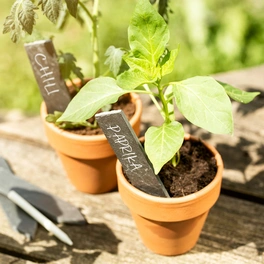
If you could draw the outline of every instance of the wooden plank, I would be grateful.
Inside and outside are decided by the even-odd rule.
[[[15,263],[16,264],[32,264],[36,262],[32,262],[28,260],[24,260],[20,258],[15,257],[5,254],[1,254],[0,252],[0,263],[7,264]]]
[[[217,203],[210,213],[198,243],[192,251],[182,256],[168,257],[156,255],[145,248],[141,241],[129,212],[121,200],[118,191],[99,195],[91,195],[78,192],[70,183],[63,170],[55,152],[51,149],[40,146],[28,144],[28,141],[17,141],[4,138],[0,138],[0,155],[5,157],[11,164],[16,174],[71,203],[81,209],[89,224],[85,226],[77,226],[71,225],[59,226],[73,239],[74,247],[69,247],[59,241],[41,227],[39,227],[34,241],[26,241],[23,236],[17,233],[10,228],[2,210],[0,210],[1,227],[0,232],[0,248],[41,260],[47,261],[51,264],[56,263],[130,263],[137,264],[146,263],[150,264],[159,263],[192,263],[195,259],[195,263],[263,263],[264,219],[264,206],[222,195]]]

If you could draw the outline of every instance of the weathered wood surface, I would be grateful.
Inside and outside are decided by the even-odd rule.
[[[0,155],[8,160],[16,174],[34,184],[62,198],[78,207],[86,218],[89,224],[85,226],[75,226],[65,225],[60,227],[71,237],[74,243],[73,247],[67,246],[46,232],[43,228],[39,226],[35,239],[31,241],[26,241],[23,235],[19,234],[11,229],[2,210],[0,210],[0,263],[11,263],[20,258],[20,263],[43,262],[52,263],[134,263],[198,263],[264,263],[264,205],[257,203],[222,195],[211,211],[205,225],[198,243],[195,248],[185,255],[173,257],[165,257],[154,254],[143,246],[129,212],[121,200],[117,191],[100,195],[92,195],[80,193],[71,185],[64,172],[56,154],[48,145],[39,116],[33,117],[26,117],[12,111],[5,114],[0,114]],[[185,128],[216,145],[220,150],[226,163],[224,175],[223,187],[240,192],[247,192],[252,196],[263,197],[263,179],[264,169],[263,141],[258,141],[264,135],[263,119],[264,115],[263,104],[263,95],[250,106],[241,106],[234,103],[235,117],[235,133],[234,137],[226,136],[213,136],[200,129],[196,129],[185,122]],[[264,66],[253,69],[225,74],[218,76],[222,80],[230,78],[233,84],[237,84],[244,89],[251,87],[257,90],[264,90]],[[157,119],[157,115],[147,99],[143,97],[145,110],[142,129],[144,130],[149,123],[157,124],[162,121]],[[246,75],[249,71],[255,76],[252,80]],[[234,154],[237,149],[242,150],[242,154]],[[223,156],[228,154],[228,159]]]
[[[22,259],[18,257],[14,257],[6,254],[1,254],[0,252],[0,263],[7,264],[15,263],[16,264],[32,264],[36,262],[30,262],[32,261]]]

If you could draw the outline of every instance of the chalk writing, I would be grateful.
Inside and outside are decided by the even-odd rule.
[[[99,124],[116,155],[122,165],[124,171],[131,184],[135,187],[144,192],[155,196],[164,197],[169,197],[167,192],[159,177],[155,175],[153,170],[152,165],[148,159],[144,150],[140,142],[125,115],[122,110],[114,110],[106,112],[102,112],[95,115],[95,117]]]
[[[55,49],[53,44],[51,40],[41,40],[25,44],[25,48],[29,59],[39,88],[46,105],[48,113],[54,113],[54,111],[58,111],[63,112],[71,100],[71,96],[63,78],[60,72],[60,69]]]
[[[51,89],[55,87],[56,87],[56,83],[54,82],[55,78],[53,75],[53,71],[50,71],[48,66],[44,67],[40,62],[40,60],[44,61],[48,60],[47,59],[45,55],[41,53],[37,53],[34,58],[36,63],[40,66],[40,70],[41,74],[40,77],[44,86],[44,88],[46,91],[48,95],[59,92],[59,89]]]
[[[133,153],[133,149],[129,143],[129,142],[125,136],[121,134],[121,127],[117,125],[113,126],[111,126],[111,125],[107,127],[107,130],[110,130],[114,132],[114,133],[112,136],[113,140],[114,138],[114,143],[119,145],[119,150],[121,150],[121,159],[127,163],[131,171],[132,172],[143,167],[144,166],[140,164],[138,160],[138,157],[134,151]]]

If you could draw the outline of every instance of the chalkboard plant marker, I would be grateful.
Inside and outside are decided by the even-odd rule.
[[[42,40],[31,43],[25,44],[25,48],[28,56],[36,79],[42,96],[45,102],[47,109],[47,113],[54,113],[54,111],[59,111],[63,112],[65,110],[71,99],[69,91],[61,74],[58,61],[57,56],[55,49],[51,40]]]
[[[160,112],[164,120],[163,124],[158,127],[150,126],[145,134],[144,148],[148,157],[154,168],[154,173],[158,174],[164,165],[169,162],[173,166],[177,167],[180,161],[180,150],[184,140],[195,141],[194,137],[185,135],[182,124],[176,120],[175,109],[179,110],[186,119],[195,125],[216,134],[233,134],[232,104],[230,98],[242,103],[249,103],[260,93],[256,92],[251,93],[242,91],[227,84],[221,83],[209,76],[197,76],[180,81],[172,80],[165,83],[163,77],[173,71],[175,61],[180,47],[170,50],[168,44],[170,36],[168,26],[164,20],[153,7],[148,0],[138,0],[128,30],[128,40],[130,48],[122,57],[129,67],[127,71],[120,74],[115,78],[105,77],[99,77],[88,83],[71,102],[59,120],[72,121],[80,121],[90,117],[105,104],[115,102],[119,96],[133,91],[133,92],[149,94],[153,102]],[[205,187],[197,192],[181,197],[166,198],[150,195],[140,190],[127,181],[122,172],[121,164],[117,162],[118,187],[122,199],[129,208],[135,221],[144,244],[156,253],[166,255],[176,255],[185,253],[195,245],[199,237],[202,228],[210,209],[218,199],[220,190],[223,168],[221,156],[213,147],[201,141],[215,159],[217,165],[215,178]]]
[[[95,115],[96,119],[98,122],[104,133],[115,153],[117,157],[122,164],[124,170],[128,178],[135,187],[145,192],[155,196],[165,197],[169,197],[169,195],[163,184],[157,175],[155,175],[153,169],[152,165],[148,159],[143,148],[130,124],[127,119],[122,110],[114,110],[116,111],[104,112]]]

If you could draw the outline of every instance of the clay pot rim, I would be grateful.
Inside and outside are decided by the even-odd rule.
[[[119,177],[119,179],[122,183],[128,190],[130,193],[134,193],[133,197],[141,197],[138,199],[143,199],[152,203],[160,203],[165,205],[180,204],[192,203],[194,200],[198,200],[202,199],[210,193],[219,183],[222,179],[222,175],[224,167],[223,161],[221,156],[216,149],[206,142],[196,137],[186,134],[185,137],[186,140],[191,139],[197,140],[201,142],[213,153],[215,158],[217,162],[217,170],[215,178],[209,184],[199,191],[195,193],[182,197],[173,197],[169,198],[153,196],[142,191],[138,189],[129,183],[126,179],[122,172],[122,166],[118,159],[117,161],[116,168],[119,175],[122,174],[122,177]]]
[[[47,113],[47,109],[44,101],[42,101],[41,106],[41,117],[42,119],[51,130],[60,135],[69,138],[73,140],[84,141],[94,141],[94,142],[98,141],[107,140],[104,134],[98,135],[79,135],[59,128],[52,123],[50,123],[45,120]],[[132,97],[132,101],[135,103],[136,107],[135,112],[131,119],[129,121],[132,127],[134,125],[141,115],[142,113],[142,103],[138,94],[134,93],[129,93]]]

